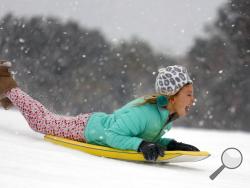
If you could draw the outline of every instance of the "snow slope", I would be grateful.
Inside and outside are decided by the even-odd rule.
[[[206,160],[194,163],[164,164],[155,164],[141,163],[122,161],[98,157],[55,145],[44,141],[42,135],[31,130],[23,117],[19,112],[13,110],[5,111],[0,109],[0,188],[29,188],[33,187],[37,188],[64,187],[103,187],[127,187],[132,188],[136,187],[151,188],[155,187],[196,188],[216,187],[225,188],[248,187],[250,183],[250,149],[249,145],[250,141],[250,134],[239,132],[214,131],[174,128],[166,135],[180,141],[196,145],[199,149],[211,152],[212,156]],[[230,147],[237,147],[243,154],[243,162],[241,166],[234,170],[224,169],[222,173],[213,181],[209,179],[209,175],[212,173],[221,165],[220,156],[224,149]]]

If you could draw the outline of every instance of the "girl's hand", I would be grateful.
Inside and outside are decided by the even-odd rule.
[[[167,146],[166,150],[171,151],[175,150],[190,151],[200,151],[199,149],[194,146],[180,142],[178,142],[174,140],[172,140]]]
[[[152,142],[142,141],[142,142],[139,147],[138,151],[143,153],[144,158],[149,161],[156,161],[159,156],[164,156],[164,151],[166,150],[162,147]]]

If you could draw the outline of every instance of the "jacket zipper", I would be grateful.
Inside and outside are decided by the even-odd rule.
[[[177,119],[178,117],[178,115],[177,114],[173,114],[171,118],[170,115],[167,120],[164,124],[160,131],[159,132],[154,138],[153,141],[157,141],[156,140],[158,137],[169,123]]]

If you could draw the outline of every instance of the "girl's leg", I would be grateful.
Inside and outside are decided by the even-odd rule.
[[[36,131],[45,134],[47,134],[67,138],[79,141],[85,141],[83,134],[84,129],[87,123],[88,117],[92,114],[81,114],[75,117],[69,116],[65,116],[57,115],[47,110],[42,104],[35,100],[19,88],[13,88],[5,94],[17,108],[21,111],[28,123],[31,128]]]

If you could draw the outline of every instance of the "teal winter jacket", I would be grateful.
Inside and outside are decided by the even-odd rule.
[[[132,101],[121,108],[115,111],[111,114],[107,114],[102,112],[96,112],[91,115],[89,119],[83,134],[85,138],[87,143],[105,146],[125,150],[133,150],[137,151],[139,146],[143,140],[157,143],[161,145],[166,146],[172,140],[167,138],[161,138],[165,133],[165,131],[171,129],[172,123],[165,124],[168,120],[169,115],[169,111],[167,109],[160,107],[155,104],[151,104],[137,105],[145,100],[143,98],[139,98]]]

